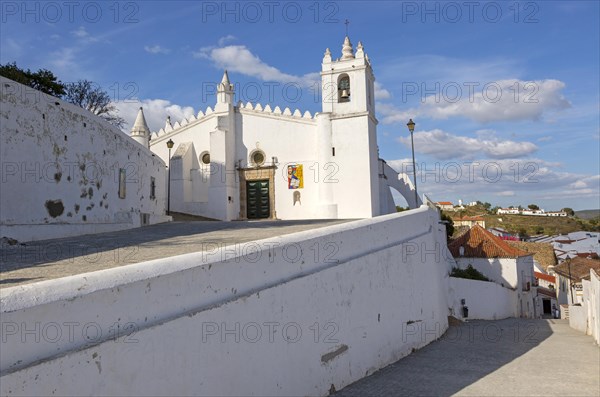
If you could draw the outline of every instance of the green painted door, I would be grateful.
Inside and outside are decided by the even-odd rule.
[[[259,180],[255,181],[246,181],[247,203],[247,219],[260,219],[269,218],[270,214],[269,187],[269,180]]]

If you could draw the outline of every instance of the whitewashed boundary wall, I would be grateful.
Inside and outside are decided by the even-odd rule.
[[[28,241],[120,230],[166,221],[171,218],[165,217],[166,187],[166,170],[164,162],[126,134],[89,111],[0,76],[0,237],[6,236],[21,241]],[[151,188],[154,177],[154,196]]]
[[[590,269],[590,280],[582,280],[583,292],[583,297],[581,305],[569,305],[569,323],[571,327],[592,336],[597,344],[600,345],[600,278],[594,271]]]
[[[458,318],[463,318],[461,299],[465,299],[465,304],[468,308],[468,319],[496,320],[512,317],[518,317],[517,308],[517,292],[492,282],[466,279],[453,277],[449,277],[449,306],[452,307],[453,315]]]
[[[196,253],[0,290],[2,320],[1,395],[12,395],[217,395],[327,395],[332,386],[338,390],[440,337],[447,328],[447,275],[451,265],[447,262],[445,236],[437,211],[424,206],[415,210],[313,230],[232,247],[217,247],[204,253]],[[56,330],[63,331],[59,339]]]

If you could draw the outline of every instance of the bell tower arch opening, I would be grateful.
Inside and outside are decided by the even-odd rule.
[[[344,74],[339,75],[337,83],[337,97],[338,103],[350,102],[350,78],[347,73],[342,73]]]

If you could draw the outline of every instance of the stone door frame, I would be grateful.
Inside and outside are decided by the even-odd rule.
[[[252,168],[239,168],[239,181],[240,205],[239,220],[248,220],[247,213],[247,191],[246,182],[248,181],[269,180],[269,196],[270,214],[268,220],[276,220],[275,201],[275,174],[276,166],[264,166],[266,167]]]

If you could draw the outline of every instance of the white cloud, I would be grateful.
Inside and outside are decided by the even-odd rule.
[[[155,132],[164,127],[167,116],[170,116],[173,124],[178,121],[181,122],[184,118],[188,118],[196,113],[191,106],[182,106],[174,104],[167,100],[161,99],[147,99],[143,100],[114,102],[119,112],[119,116],[126,120],[126,124],[123,131],[129,132],[134,122],[140,106],[143,108],[145,118],[151,131]]]
[[[571,106],[562,93],[565,86],[563,82],[556,80],[540,80],[528,82],[514,79],[487,83],[472,90],[454,91],[450,94],[442,89],[439,95],[430,95],[425,98],[425,103],[421,105],[422,112],[433,118],[444,119],[451,117],[462,116],[483,123],[498,121],[540,120],[545,113],[566,109]]]
[[[311,73],[301,76],[291,75],[283,72],[273,66],[269,65],[261,60],[258,56],[254,54],[244,45],[230,45],[222,47],[204,47],[197,51],[192,53],[195,58],[201,58],[211,60],[216,67],[259,79],[263,81],[274,81],[284,83],[297,83],[304,87],[312,86],[319,81],[319,73]]]
[[[550,141],[554,138],[551,136],[543,136],[545,137],[541,137],[537,139],[540,142],[545,142]]]
[[[501,191],[503,192],[498,192],[495,194],[496,196],[507,197],[511,197],[515,196],[515,192],[513,191]]]
[[[402,83],[412,84],[413,96],[403,93],[402,101],[407,104],[410,99],[418,100],[418,105],[409,109],[401,110],[395,105],[387,103],[379,103],[377,107],[384,124],[390,124],[403,121],[408,113],[412,117],[421,116],[436,119],[447,119],[453,117],[463,117],[481,123],[500,121],[515,121],[530,120],[535,121],[545,118],[555,117],[555,112],[567,109],[572,106],[562,93],[566,85],[561,81],[552,79],[529,81],[514,79],[491,81],[479,83],[475,79],[461,83],[454,82],[440,83]],[[383,96],[377,99],[388,99],[392,96],[388,91],[389,97]]]
[[[380,100],[391,99],[391,93],[380,84],[379,82],[375,82],[374,84],[375,92],[375,98],[376,100]]]
[[[588,187],[586,182],[582,180],[577,180],[579,181],[574,182],[569,185],[570,188],[577,189],[587,188]]]
[[[577,199],[588,198],[600,200],[600,175],[587,175],[560,171],[561,164],[553,163],[537,158],[525,159],[512,158],[495,160],[477,159],[470,161],[444,161],[422,162],[417,158],[417,177],[419,193],[426,193],[433,201],[453,198],[468,201],[482,200],[502,205],[525,205],[535,202],[541,204],[545,199],[547,210],[559,209],[565,206],[565,199]],[[395,170],[407,173],[412,181],[412,159],[401,159],[386,162]],[[497,197],[499,202],[494,202],[493,197]],[[558,200],[559,204],[552,200]]]
[[[71,34],[77,38],[80,42],[87,43],[85,44],[99,41],[99,38],[90,35],[89,33],[84,26],[81,26],[76,29],[77,30],[71,31]]]
[[[89,36],[89,34],[83,26],[80,26],[79,28],[74,31],[71,31],[72,34],[76,37],[82,38],[85,37]]]
[[[232,35],[226,35],[228,36],[224,36],[218,39],[218,46],[221,47],[222,47],[228,42],[236,40],[236,37]]]
[[[145,46],[144,49],[147,52],[153,54],[168,54],[170,51],[170,49],[162,47],[159,45],[156,45],[152,46]]]
[[[438,129],[428,131],[419,131],[414,133],[414,143],[416,152],[430,155],[437,159],[445,160],[448,159],[467,159],[476,158],[482,155],[493,159],[516,158],[526,156],[533,153],[538,149],[536,145],[530,142],[519,142],[508,140],[502,140],[496,137],[493,131],[486,130],[478,131],[476,138],[454,135]],[[397,139],[408,147],[410,147],[411,143],[410,137],[400,137]]]
[[[401,110],[392,104],[384,103],[376,102],[376,111],[378,118],[380,118],[383,124],[407,123],[409,119],[417,117],[421,113],[416,109],[412,108],[404,110]]]
[[[67,76],[60,78],[65,82],[75,81],[81,78],[86,78],[90,79],[89,73],[86,75],[79,63],[80,58],[77,54],[78,50],[72,47],[67,47],[51,52],[47,62],[50,66],[50,69],[58,76]]]

